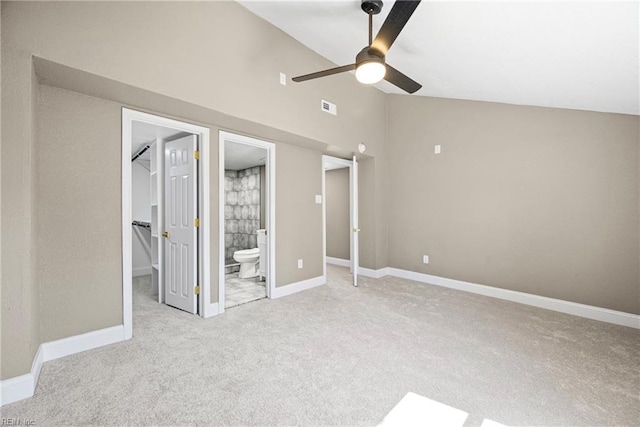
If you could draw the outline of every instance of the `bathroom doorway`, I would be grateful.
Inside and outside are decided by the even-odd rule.
[[[219,194],[220,212],[220,257],[219,311],[269,297],[274,286],[274,225],[274,178],[275,144],[226,132],[220,132],[220,190]]]
[[[359,253],[359,242],[358,235],[360,231],[358,224],[358,163],[355,156],[350,160],[324,155],[323,160],[323,225],[324,247],[324,274],[326,278],[326,264],[329,263],[349,268],[352,275],[352,284],[358,287]]]

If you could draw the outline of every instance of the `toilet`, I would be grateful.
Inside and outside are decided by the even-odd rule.
[[[259,248],[253,248],[251,249],[239,250],[234,252],[233,257],[235,261],[240,263],[240,268],[238,277],[244,279],[253,278],[258,276],[259,272],[259,261],[260,257]]]

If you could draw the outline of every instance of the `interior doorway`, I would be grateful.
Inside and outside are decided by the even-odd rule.
[[[353,286],[358,286],[359,254],[358,193],[358,164],[355,156],[350,160],[324,155],[323,160],[323,174],[322,178],[323,194],[323,219],[324,273],[326,277],[326,264],[329,263],[349,267],[351,273]]]
[[[167,304],[202,317],[208,317],[218,312],[210,302],[210,269],[209,265],[210,241],[210,215],[209,190],[209,129],[199,126],[133,110],[122,108],[122,164],[123,320],[125,328],[125,338],[132,338],[132,276],[147,273],[147,262],[151,289],[158,302]],[[149,192],[144,194],[145,183]]]
[[[233,307],[263,298],[270,298],[275,287],[275,144],[256,139],[221,131],[219,142],[219,197],[220,217],[219,234],[220,238],[219,291],[219,308],[220,312]]]

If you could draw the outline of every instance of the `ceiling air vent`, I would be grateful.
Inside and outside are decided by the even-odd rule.
[[[337,115],[337,106],[334,104],[325,100],[321,100],[321,110],[328,113],[335,115]]]

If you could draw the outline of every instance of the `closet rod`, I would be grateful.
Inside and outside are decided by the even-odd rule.
[[[149,144],[145,144],[136,154],[135,153],[131,160],[133,162],[139,157],[147,151],[150,147],[150,145]]]
[[[132,220],[132,226],[136,226],[144,228],[149,229],[151,228],[151,224],[148,222],[134,220],[133,222]]]

